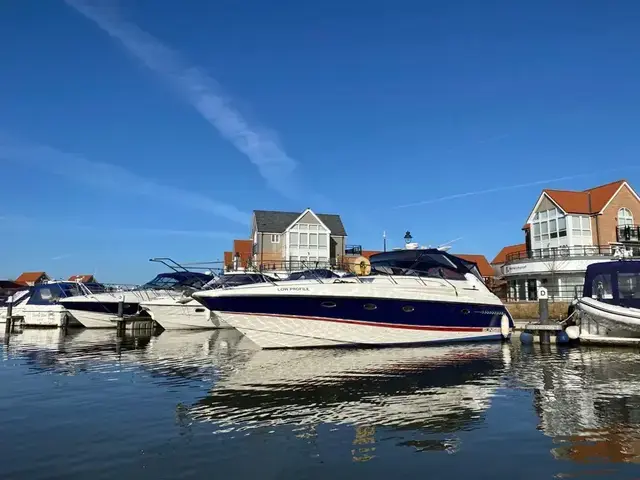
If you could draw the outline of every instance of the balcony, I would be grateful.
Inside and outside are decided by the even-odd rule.
[[[640,225],[625,225],[621,226],[616,226],[616,240],[619,242],[640,242]]]
[[[595,246],[576,246],[570,247],[566,246],[558,247],[553,247],[538,249],[524,250],[512,253],[506,256],[506,264],[523,261],[540,260],[568,260],[572,258],[602,256],[613,257],[616,253],[616,246],[612,245],[605,245]],[[627,247],[631,252],[631,256],[635,257],[640,256],[640,247]]]
[[[345,255],[350,255],[357,256],[362,255],[362,246],[360,245],[346,245],[345,250]]]

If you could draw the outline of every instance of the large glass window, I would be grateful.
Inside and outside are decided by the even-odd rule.
[[[612,299],[613,297],[612,283],[610,274],[599,274],[593,279],[592,284],[592,298]]]
[[[288,234],[289,236],[288,250],[286,254],[290,260],[299,259],[300,261],[329,262],[329,240],[330,232],[320,225],[316,224],[302,224],[293,225]]]
[[[548,242],[552,239],[562,238],[567,236],[566,217],[556,208],[550,209],[536,213],[532,222],[533,239],[536,244]]]
[[[621,226],[629,225],[633,225],[634,223],[633,215],[629,209],[623,207],[619,209],[618,214],[618,225]]]

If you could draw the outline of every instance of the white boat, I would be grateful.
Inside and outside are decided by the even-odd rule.
[[[51,327],[80,326],[80,324],[70,312],[59,303],[61,299],[84,293],[83,285],[76,282],[54,280],[32,286],[27,289],[14,293],[9,300],[12,302],[12,316],[16,322],[23,326],[44,327]],[[6,324],[7,307],[3,307],[0,313],[0,321]]]
[[[173,293],[188,289],[200,288],[214,278],[212,275],[197,272],[185,271],[176,271],[158,275],[151,281],[135,289],[125,290],[91,289],[91,292],[84,295],[61,299],[60,304],[70,311],[79,322],[86,328],[115,328],[119,312],[119,303],[123,304],[123,315],[128,316],[140,313],[140,303],[167,296]]]
[[[591,341],[596,343],[600,339],[605,343],[616,343],[616,339],[624,339],[637,338],[640,342],[640,261],[619,260],[609,262],[592,264],[588,266],[585,275],[585,283],[582,297],[574,301],[579,327],[579,336],[582,341]]]
[[[140,307],[165,330],[204,329],[232,328],[223,322],[207,308],[191,297],[192,291],[188,291],[180,295],[172,294],[140,303]],[[228,288],[246,284],[266,282],[266,275],[258,273],[244,272],[231,272],[220,276],[205,285],[202,289],[219,288]]]
[[[463,260],[438,249],[407,249],[377,254],[371,257],[371,275],[273,282],[196,292],[192,296],[226,323],[237,329],[261,348],[286,348],[360,346],[402,346],[460,341],[500,340],[509,336],[513,325],[513,320],[504,305],[485,285],[474,263]]]

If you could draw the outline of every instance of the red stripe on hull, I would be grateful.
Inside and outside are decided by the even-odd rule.
[[[402,324],[396,324],[377,322],[370,322],[354,320],[328,318],[326,317],[301,316],[277,314],[261,313],[222,312],[220,312],[226,315],[239,315],[258,316],[277,317],[330,322],[335,323],[343,323],[357,325],[361,325],[401,329],[414,330],[443,331],[462,332],[481,332],[485,329],[481,327],[458,327],[436,326],[418,326]]]

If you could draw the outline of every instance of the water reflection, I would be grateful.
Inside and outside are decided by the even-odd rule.
[[[512,421],[502,412],[506,405],[514,413],[527,413],[518,438],[535,438],[539,448],[569,476],[584,463],[633,464],[640,461],[640,357],[635,350],[574,348],[526,348],[516,344],[486,344],[409,349],[260,351],[235,330],[146,333],[120,337],[112,330],[84,330],[70,331],[29,329],[10,334],[2,348],[3,368],[16,364],[25,365],[30,374],[83,375],[92,379],[95,375],[149,381],[158,395],[172,392],[171,405],[180,436],[202,431],[217,438],[241,439],[254,433],[280,433],[305,443],[321,443],[338,431],[347,436],[346,444],[350,461],[360,464],[380,459],[383,446],[391,444],[407,452],[461,454],[463,445],[472,444],[481,451],[485,438],[493,438],[504,455],[518,451],[518,443],[512,443]],[[73,390],[68,391],[69,401],[73,403]],[[131,396],[136,390],[122,390]],[[531,412],[537,420],[531,424]]]
[[[516,373],[517,380],[526,388],[534,388],[534,408],[540,420],[538,428],[551,437],[558,446],[551,450],[555,458],[583,463],[599,462],[618,463],[636,463],[640,461],[640,359],[636,350],[624,349],[580,348],[547,353],[535,350],[522,352]]]

